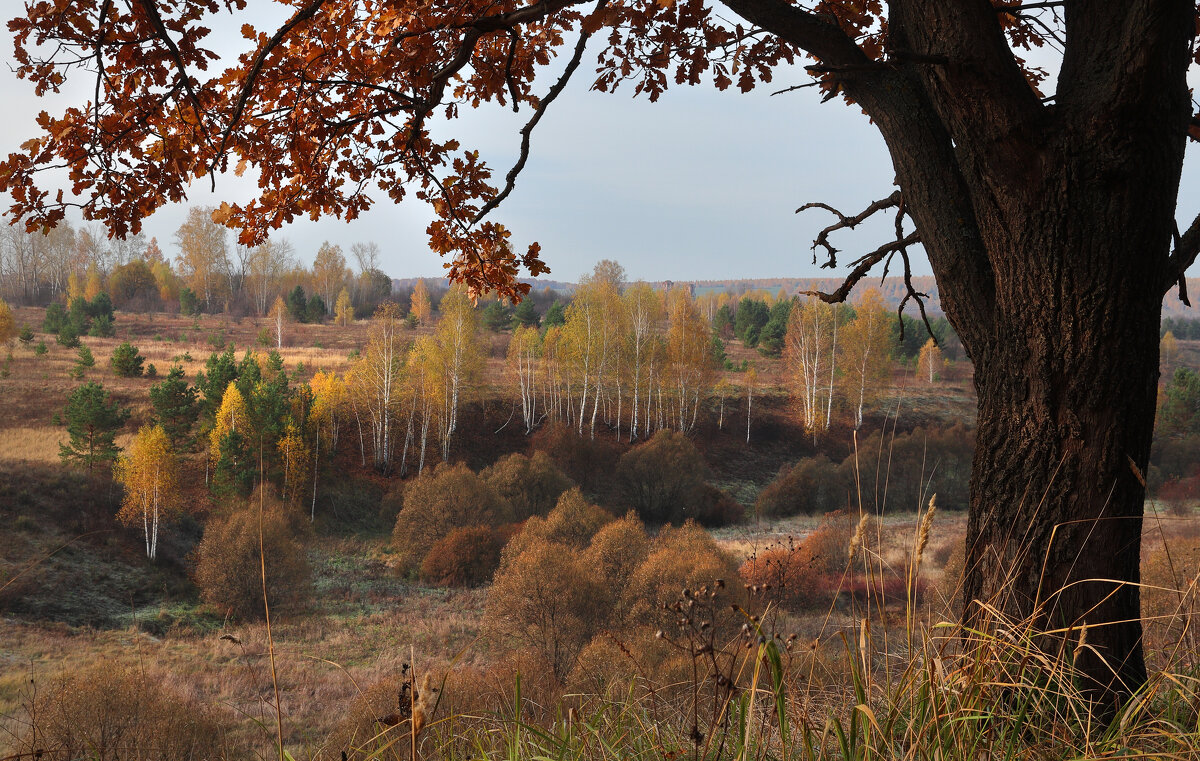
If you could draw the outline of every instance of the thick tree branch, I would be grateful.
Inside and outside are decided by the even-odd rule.
[[[929,22],[923,4],[910,0],[895,0],[889,5],[913,6],[889,17],[888,40],[892,57],[886,62],[873,61],[834,21],[779,0],[721,0],[742,17],[810,53],[836,77],[838,86],[873,119],[887,143],[908,215],[912,218],[942,288],[942,305],[970,353],[972,346],[985,346],[990,339],[995,306],[994,273],[981,233],[978,213],[946,115],[937,108],[926,83],[932,78],[958,77],[957,94],[975,104],[982,101],[989,77],[1003,76],[1007,86],[1024,88],[1013,97],[1023,105],[1005,107],[1009,112],[1024,111],[1021,118],[1042,108],[1013,60],[991,8],[985,3],[963,3],[958,0],[932,0],[942,18]],[[935,38],[914,39],[904,34],[903,25],[906,15],[929,28],[954,31]],[[966,137],[971,141],[997,140],[1007,125],[994,126],[976,114],[971,128],[988,134]],[[957,5],[971,5],[977,29],[967,32],[956,28]],[[1002,54],[1012,69],[1003,75],[988,74],[986,67]],[[893,243],[874,253],[873,265],[899,252],[899,244]],[[861,279],[870,268],[863,259],[849,277]],[[992,33],[986,53],[978,51],[979,39]],[[1009,125],[1020,118],[1009,116]]]
[[[784,40],[805,50],[827,65],[840,66],[855,65],[859,67],[873,63],[851,38],[837,25],[836,21],[805,10],[782,0],[721,0],[725,5],[747,20],[769,31]],[[881,69],[883,65],[875,65],[872,69]]]
[[[1163,284],[1163,295],[1172,287],[1178,284],[1181,301],[1190,306],[1190,302],[1187,296],[1185,277],[1186,270],[1195,262],[1200,253],[1200,215],[1198,215],[1185,232],[1181,235],[1177,235],[1174,249],[1169,257]]]
[[[149,21],[157,36],[167,48],[190,101],[195,111],[196,120],[202,135],[206,141],[212,141],[202,115],[206,112],[194,88],[178,47],[172,39],[159,13],[154,0],[138,0]]]
[[[220,145],[209,168],[214,169],[223,156],[233,133],[240,121],[268,56],[296,26],[312,18],[327,0],[313,0],[309,4],[297,11],[288,21],[284,23],[258,52],[248,71],[223,134]]]

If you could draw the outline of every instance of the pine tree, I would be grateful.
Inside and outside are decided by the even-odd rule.
[[[238,367],[232,344],[220,353],[213,352],[206,361],[205,370],[197,375],[196,389],[203,395],[203,412],[206,419],[214,418],[223,401],[223,395],[230,384],[238,379]]]
[[[135,437],[128,452],[118,457],[114,471],[115,478],[123,485],[125,494],[117,518],[124,526],[142,524],[147,557],[152,560],[156,559],[159,524],[169,518],[177,511],[178,465],[167,435],[161,425],[142,427]]]
[[[138,349],[128,342],[124,342],[116,347],[111,358],[110,363],[115,373],[122,377],[141,377],[143,370],[143,363],[144,359],[139,353]]]
[[[197,388],[187,385],[182,367],[174,364],[165,380],[150,387],[149,396],[155,412],[155,422],[162,427],[175,449],[184,449],[188,447],[192,429],[200,413],[200,409],[197,399]]]
[[[566,320],[566,309],[564,305],[561,301],[556,299],[548,309],[542,321],[543,328],[565,325]]]
[[[69,396],[63,414],[69,436],[69,442],[60,446],[60,456],[64,463],[81,462],[91,472],[97,463],[115,460],[120,450],[115,443],[115,437],[130,415],[130,411],[111,400],[108,393],[98,382],[88,382],[74,390]]]
[[[77,379],[81,379],[87,369],[93,367],[95,363],[94,356],[88,347],[84,345],[80,345],[77,350],[77,357],[75,365],[71,368],[70,373],[71,377]]]
[[[526,326],[536,328],[540,326],[540,319],[531,299],[527,297],[520,302],[513,311],[512,320],[513,326]]]
[[[256,455],[246,438],[237,430],[229,429],[218,443],[212,488],[214,493],[221,496],[247,496],[253,487],[256,470]]]

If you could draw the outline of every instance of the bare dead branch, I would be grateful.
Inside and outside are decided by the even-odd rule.
[[[844,229],[853,229],[859,224],[880,211],[890,208],[902,206],[901,192],[897,190],[887,197],[874,202],[861,212],[853,216],[848,216],[835,208],[822,202],[814,202],[805,204],[797,209],[795,213],[800,213],[808,209],[817,208],[826,210],[838,217],[838,221],[822,230],[818,235],[811,248],[814,252],[813,263],[817,263],[816,249],[820,246],[828,252],[828,261],[820,266],[824,268],[832,268],[837,266],[836,255],[838,251],[829,241],[829,236],[836,231]],[[904,236],[897,235],[898,240]]]
[[[833,292],[811,291],[803,291],[803,295],[813,296],[827,303],[841,303],[845,301],[857,283],[865,277],[875,265],[891,255],[902,251],[909,245],[920,242],[919,235],[914,231],[900,240],[889,241],[873,251],[856,260],[857,265],[847,276],[840,287]]]

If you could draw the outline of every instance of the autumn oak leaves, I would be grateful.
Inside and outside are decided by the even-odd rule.
[[[437,217],[428,230],[433,250],[454,258],[446,265],[452,280],[462,281],[473,295],[490,290],[514,299],[529,289],[515,280],[521,270],[535,276],[547,271],[535,242],[522,253],[514,252],[507,228],[484,217],[511,186],[528,152],[532,127],[575,70],[587,38],[607,29],[594,84],[607,91],[625,82],[656,100],[670,81],[695,83],[708,76],[719,87],[753,88],[780,61],[792,62],[798,51],[774,37],[723,22],[701,1],[637,4],[552,0],[526,5],[514,2],[348,3],[341,0],[294,0],[295,13],[276,30],[263,31],[244,23],[245,52],[232,62],[213,53],[212,27],[223,8],[247,10],[245,1],[194,0],[170,6],[145,0],[126,4],[108,1],[93,4],[33,3],[25,16],[12,21],[18,75],[32,81],[39,94],[58,89],[67,76],[96,76],[95,102],[37,118],[41,133],[0,164],[0,188],[14,197],[13,212],[33,229],[55,224],[74,206],[119,236],[139,230],[141,220],[165,204],[184,199],[190,182],[225,171],[258,173],[259,196],[245,204],[223,204],[211,213],[216,222],[241,229],[242,243],[260,243],[271,230],[301,216],[353,218],[372,206],[374,187],[394,202],[413,194],[431,204]],[[522,159],[501,188],[488,164],[452,137],[435,136],[430,122],[488,102],[531,110],[532,120],[522,132]],[[569,71],[547,92],[535,87],[535,77],[573,40],[577,51]],[[71,167],[71,195],[46,189],[40,175],[60,162]],[[847,17],[850,24],[867,25],[873,13],[864,10]]]

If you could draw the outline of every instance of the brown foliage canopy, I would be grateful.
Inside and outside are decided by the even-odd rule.
[[[531,457],[516,453],[506,456],[479,473],[484,480],[512,505],[515,520],[523,520],[531,516],[544,516],[549,513],[563,493],[573,485],[572,481],[560,470],[545,452],[537,451]]]
[[[223,722],[213,710],[177,694],[163,684],[161,679],[122,665],[103,663],[90,666],[41,686],[23,705],[29,724],[17,738],[16,752],[48,761],[72,761],[83,758],[99,761],[157,761],[161,759],[213,759],[222,758]]]
[[[404,490],[403,507],[397,517],[392,536],[392,545],[404,570],[416,569],[434,543],[445,537],[455,529],[476,525],[499,526],[513,521],[512,506],[486,482],[464,464],[434,467],[408,483]]]
[[[717,546],[710,533],[692,521],[678,527],[667,527],[657,536],[647,559],[636,568],[624,589],[616,611],[627,626],[642,625],[669,630],[677,617],[663,607],[678,601],[682,588],[695,589],[705,585],[713,585],[717,579],[725,582],[722,592],[723,604],[745,603],[743,590],[737,582],[738,566],[732,558]]]
[[[482,525],[457,528],[431,546],[421,563],[420,576],[423,581],[437,585],[473,587],[488,583],[500,563],[502,551],[514,532],[515,526],[511,525],[496,527]]]
[[[269,508],[261,512],[261,554],[260,549],[260,512],[256,506],[237,511],[225,518],[210,518],[198,550],[195,577],[204,600],[226,613],[245,620],[258,620],[264,617],[262,568],[265,562],[267,596],[272,612],[296,609],[308,598],[310,591],[310,571],[303,545],[298,539],[295,530],[281,509]]]
[[[660,430],[653,438],[623,454],[618,464],[615,479],[620,497],[647,521],[653,523],[679,522],[695,520],[708,525],[722,525],[739,519],[742,511],[729,497],[705,482],[707,471],[703,458],[687,436],[671,430]]]

